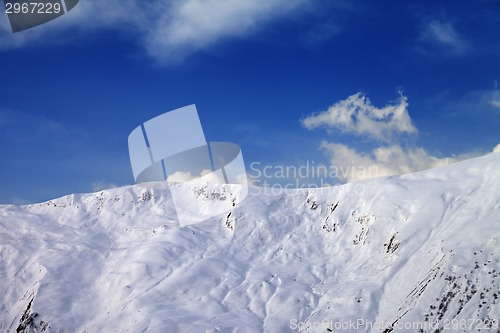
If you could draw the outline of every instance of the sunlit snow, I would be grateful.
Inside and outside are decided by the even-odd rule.
[[[392,332],[433,332],[437,329],[449,328],[448,332],[497,332],[500,318],[499,294],[500,276],[500,154],[495,153],[441,168],[403,176],[377,179],[328,188],[289,190],[280,194],[250,186],[247,200],[235,203],[231,211],[187,227],[179,227],[169,191],[135,186],[116,188],[96,193],[71,195],[44,203],[26,206],[0,205],[0,332]],[[201,193],[195,205],[207,210],[233,198],[237,185],[177,184],[184,191]]]

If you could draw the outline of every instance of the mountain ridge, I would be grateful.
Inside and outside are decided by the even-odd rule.
[[[201,212],[210,210],[211,205],[228,205],[229,211],[196,224],[180,228],[170,194],[161,183],[152,187],[130,186],[86,194],[74,194],[39,204],[23,206],[0,206],[0,280],[5,281],[0,287],[0,332],[293,332],[433,332],[437,331],[469,332],[474,331],[499,332],[500,308],[498,304],[500,243],[500,154],[496,153],[437,169],[395,177],[375,179],[326,188],[289,190],[278,193],[250,186],[248,198],[241,202],[233,202],[238,185],[174,184],[178,191],[199,191],[200,199],[195,203]]]

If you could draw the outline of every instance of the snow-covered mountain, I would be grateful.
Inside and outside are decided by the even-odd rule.
[[[89,194],[71,195],[44,203],[26,206],[0,205],[0,332],[356,332],[499,332],[500,310],[500,152],[437,169],[396,177],[383,178],[328,188],[289,190],[280,194],[250,186],[248,197],[242,202],[233,201],[238,187],[187,183],[175,185],[175,191],[197,191],[199,198],[194,204],[206,209],[231,202],[231,211],[200,223],[180,228],[168,190],[130,186]]]

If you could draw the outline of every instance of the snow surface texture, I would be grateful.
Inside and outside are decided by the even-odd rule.
[[[500,154],[496,153],[446,167],[398,177],[391,177],[319,189],[302,189],[275,194],[262,192],[262,188],[249,187],[250,194],[244,202],[232,202],[238,186],[195,184],[177,184],[175,191],[198,191],[199,198],[195,204],[206,210],[213,205],[229,204],[231,211],[197,224],[180,228],[168,190],[133,186],[113,189],[91,194],[71,195],[44,203],[26,206],[0,205],[0,332],[353,332],[449,332],[498,332],[500,268]]]

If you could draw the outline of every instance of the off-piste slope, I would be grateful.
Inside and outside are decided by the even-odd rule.
[[[318,189],[297,189],[278,193],[251,186],[248,198],[240,203],[233,199],[240,187],[199,184],[176,184],[176,191],[197,191],[200,210],[210,210],[211,206],[230,203],[231,211],[196,224],[180,228],[169,192],[160,185],[155,189],[137,186],[123,187],[90,194],[77,194],[30,206],[0,206],[0,332],[391,332],[498,332],[500,316],[499,296],[500,272],[500,157],[497,153],[424,172]]]

